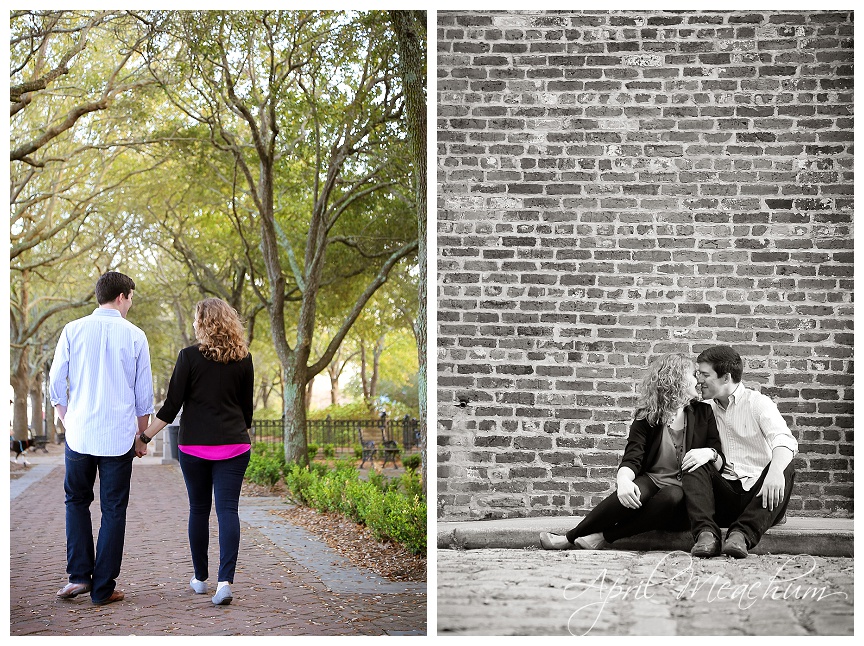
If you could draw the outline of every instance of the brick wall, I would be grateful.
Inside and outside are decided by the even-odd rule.
[[[745,381],[773,398],[799,441],[797,485],[789,508],[792,515],[852,515],[852,405],[853,29],[851,12],[617,12],[447,12],[438,12],[438,516],[445,520],[567,514],[587,511],[609,493],[632,416],[637,386],[649,361],[660,352],[681,351],[695,355],[710,344],[732,344],[746,360]]]

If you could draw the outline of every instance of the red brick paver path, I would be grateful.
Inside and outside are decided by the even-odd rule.
[[[117,587],[126,593],[125,601],[94,608],[87,594],[71,600],[56,600],[56,591],[66,583],[64,496],[62,463],[10,502],[10,634],[16,635],[349,635],[424,634],[426,629],[426,595],[414,593],[378,594],[338,594],[329,590],[315,574],[298,563],[257,530],[241,522],[241,549],[231,605],[215,607],[210,601],[210,595],[196,595],[190,590],[191,564],[186,536],[187,504],[184,484],[178,466],[136,463],[133,471],[124,560]],[[218,564],[218,543],[214,512],[211,518],[210,560]],[[99,527],[98,491],[92,509],[95,533]]]

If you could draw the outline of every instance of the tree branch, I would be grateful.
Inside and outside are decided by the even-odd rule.
[[[323,355],[312,365],[307,368],[307,382],[324,369],[329,364],[351,327],[359,316],[368,301],[372,296],[386,281],[390,271],[400,260],[418,249],[418,241],[414,240],[394,252],[381,268],[375,278],[358,298],[352,309],[346,317],[337,333],[330,342]]]

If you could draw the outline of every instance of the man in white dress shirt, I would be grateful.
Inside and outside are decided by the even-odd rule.
[[[56,594],[61,598],[71,598],[89,591],[93,605],[102,605],[122,600],[125,594],[115,588],[122,560],[135,437],[148,426],[153,407],[153,389],[148,343],[144,332],[126,320],[135,287],[131,278],[118,272],[108,272],[99,278],[95,290],[99,307],[90,315],[68,323],[60,335],[50,372],[50,398],[65,426],[65,492],[68,584]],[[99,477],[102,520],[94,552],[90,510],[97,473]]]
[[[773,401],[765,395],[745,387],[742,382],[743,363],[739,354],[730,346],[714,346],[703,351],[697,358],[697,376],[703,399],[712,406],[726,461],[719,472],[714,468],[700,468],[685,473],[682,482],[692,532],[695,543],[690,553],[700,557],[711,557],[720,553],[720,526],[728,526],[727,536],[722,546],[722,553],[737,558],[746,558],[749,550],[757,545],[765,531],[784,516],[794,481],[793,458],[798,448],[797,442]]]

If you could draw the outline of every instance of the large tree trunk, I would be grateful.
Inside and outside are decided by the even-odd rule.
[[[335,406],[338,405],[339,395],[339,374],[334,376],[331,372],[329,375],[330,383],[330,393],[331,405]]]
[[[25,357],[19,360],[19,364],[15,373],[11,377],[11,381],[13,388],[13,423],[12,434],[15,440],[28,440],[28,406],[29,382],[27,376],[26,361]],[[21,353],[26,355],[26,349]]]
[[[31,381],[30,395],[31,415],[31,420],[32,432],[34,436],[45,436],[46,434],[43,417],[43,391],[42,386],[41,373],[38,373]]]
[[[375,347],[373,351],[373,359],[372,372],[369,385],[369,397],[370,403],[374,401],[377,396],[377,385],[379,380],[380,364],[380,360],[384,350],[384,344],[385,336],[381,335],[376,341]]]
[[[308,465],[308,450],[306,436],[306,408],[305,404],[306,388],[305,365],[299,369],[295,366],[289,366],[284,371],[285,394],[283,401],[284,436],[285,448],[284,452],[286,462],[292,462],[302,465]]]
[[[14,371],[10,376],[10,380],[13,387],[13,416],[12,435],[15,440],[28,440],[28,420],[27,399],[29,392],[29,348],[19,334],[17,339],[13,336],[21,345],[12,348],[11,355]],[[25,270],[22,275],[19,297],[19,308],[22,314],[22,324],[19,329],[24,327],[29,306],[29,271]]]
[[[314,381],[314,376],[308,383],[306,387],[305,407],[307,411],[310,410],[312,401]]]
[[[425,55],[426,31],[426,12],[417,10],[390,12],[397,38],[400,61],[400,70],[405,91],[406,109],[406,121],[414,164],[415,195],[418,223],[419,299],[415,333],[418,343],[418,386],[422,464],[421,477],[424,495],[427,490],[427,338],[427,155],[427,109],[425,96],[426,74]]]
[[[366,355],[365,342],[361,338],[360,345],[360,376],[363,396],[365,404],[369,405],[370,401],[367,377],[366,374]]]
[[[272,385],[269,380],[270,379],[266,377],[262,379],[257,399],[260,401],[261,407],[266,408],[268,404],[269,398],[270,393],[272,389]]]
[[[45,416],[47,431],[48,442],[57,443],[57,427],[55,423],[55,411],[49,400],[51,399],[45,399],[45,408],[44,412]]]

